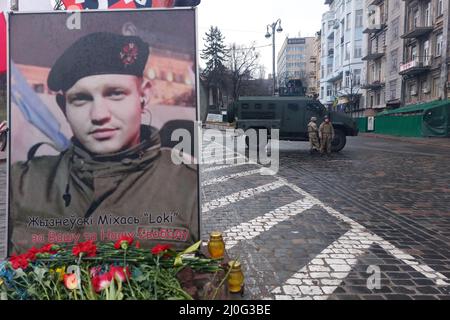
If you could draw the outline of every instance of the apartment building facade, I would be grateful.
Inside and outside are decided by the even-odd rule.
[[[321,33],[319,30],[316,34],[314,41],[314,49],[313,54],[310,58],[311,67],[313,71],[311,71],[309,76],[311,80],[311,84],[310,89],[311,87],[310,95],[314,97],[318,97],[320,92],[321,62]]]
[[[278,54],[277,61],[278,79],[279,87],[285,87],[289,80],[298,79],[302,80],[303,87],[307,88],[307,94],[312,94],[316,90],[314,80],[311,76],[314,71],[315,73],[315,65],[311,63],[310,57],[314,55],[314,51],[315,37],[299,37],[291,38],[287,37],[284,42]]]
[[[331,110],[342,111],[357,117],[363,111],[364,101],[362,98],[361,81],[363,74],[364,63],[362,60],[364,13],[364,0],[326,0],[324,3],[329,5],[329,10],[322,16],[321,39],[322,44],[321,57],[321,67],[320,98],[321,102]]]
[[[365,61],[363,91],[364,99],[366,102],[363,116],[373,116],[389,107],[397,107],[401,105],[402,81],[402,77],[399,73],[399,65],[403,58],[403,40],[401,36],[404,24],[404,0],[366,0],[364,11],[364,16],[367,17],[364,32],[364,57],[361,59]]]
[[[403,91],[402,100],[403,104],[407,105],[426,102],[448,98],[449,90],[448,86],[450,57],[449,48],[449,0],[405,0],[405,21],[404,32],[400,37],[404,39],[403,60],[400,66],[399,72],[403,79]]]

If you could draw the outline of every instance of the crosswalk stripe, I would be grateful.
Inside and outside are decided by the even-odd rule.
[[[257,170],[253,170],[241,172],[234,174],[224,176],[205,181],[205,182],[202,183],[202,186],[208,186],[219,183],[224,182],[235,178],[246,177],[244,176],[254,175],[260,173],[260,169],[255,169]]]
[[[304,299],[325,300],[334,292],[348,275],[357,262],[359,257],[370,247],[371,241],[365,241],[371,234],[358,232],[350,230],[325,249],[305,266],[296,273],[281,286],[276,288],[271,291],[276,300],[300,300]]]
[[[269,230],[277,224],[287,220],[292,217],[300,214],[308,210],[313,207],[315,203],[308,198],[306,198],[294,202],[271,211],[261,216],[231,228],[223,232],[227,250],[231,249],[241,241],[250,240]]]
[[[232,164],[220,166],[216,166],[203,169],[201,164],[200,166],[201,173],[202,172],[209,172],[218,171],[224,169],[226,169],[239,166],[249,164],[247,163],[235,163],[237,164]]]
[[[228,205],[245,199],[250,198],[262,193],[271,191],[279,188],[284,186],[284,182],[277,181],[254,188],[243,190],[221,198],[213,200],[202,205],[202,213],[206,213],[212,210],[223,207]]]

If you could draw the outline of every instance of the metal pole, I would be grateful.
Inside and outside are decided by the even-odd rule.
[[[275,97],[276,91],[276,75],[275,58],[275,24],[272,25],[273,44],[273,84],[274,82],[273,89],[273,94]]]

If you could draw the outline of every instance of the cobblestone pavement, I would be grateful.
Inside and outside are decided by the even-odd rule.
[[[450,161],[450,151],[446,148],[364,137],[349,138],[347,147],[330,159],[309,155],[306,143],[280,142],[280,170],[275,176],[263,176],[257,171],[260,166],[255,163],[229,165],[219,164],[202,166],[203,238],[207,240],[209,231],[218,230],[223,232],[231,256],[242,260],[246,277],[245,299],[450,299],[450,293]],[[208,136],[204,136],[203,156],[209,157],[212,151],[225,149],[228,157],[241,157]]]
[[[306,143],[280,142],[279,171],[274,175],[261,175],[261,165],[254,163],[212,164],[211,152],[223,150],[228,159],[245,159],[244,156],[226,148],[221,141],[211,141],[210,136],[204,135],[203,159],[211,164],[201,165],[202,195],[202,239],[208,239],[210,231],[216,230],[223,231],[230,256],[242,261],[246,278],[244,299],[450,299],[450,153],[448,148],[366,137],[349,138],[345,149],[330,159],[309,155]],[[5,186],[6,164],[0,165],[0,181]],[[5,214],[0,221],[0,239],[5,237]],[[5,212],[5,192],[0,196],[0,211]],[[0,254],[5,250],[0,241]]]

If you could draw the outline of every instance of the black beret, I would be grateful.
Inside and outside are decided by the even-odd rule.
[[[140,38],[136,36],[126,36],[105,32],[99,32],[90,34],[81,38],[69,47],[54,64],[48,76],[48,86],[50,90],[57,92],[61,90],[64,92],[71,88],[78,80],[87,76],[107,74],[134,75],[140,77],[142,76],[149,56],[149,45]]]

